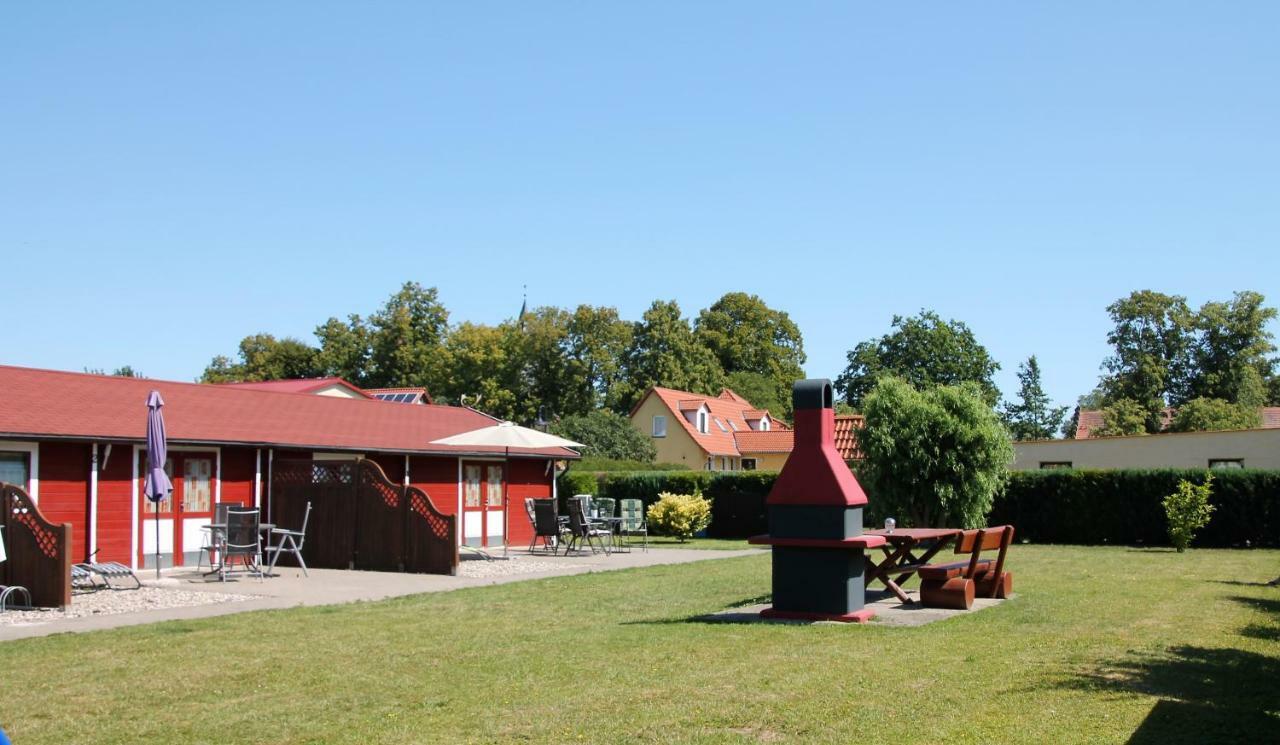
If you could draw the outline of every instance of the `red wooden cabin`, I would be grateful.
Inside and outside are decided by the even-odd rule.
[[[431,441],[494,424],[495,419],[468,408],[437,405],[407,405],[373,399],[342,398],[230,386],[184,383],[0,366],[0,480],[23,486],[48,520],[72,524],[72,560],[83,561],[96,552],[96,561],[117,561],[141,569],[155,558],[156,520],[160,520],[161,565],[195,564],[201,537],[200,526],[211,521],[213,503],[230,502],[261,507],[264,520],[271,520],[272,466],[277,459],[367,459],[377,463],[391,480],[424,490],[440,513],[460,516],[457,542],[478,546],[501,545],[504,534],[513,545],[528,544],[532,533],[522,500],[555,498],[555,462],[579,457],[572,450],[552,449],[505,454],[501,448],[432,446]],[[147,392],[154,389],[163,396],[174,494],[156,507],[142,497]]]

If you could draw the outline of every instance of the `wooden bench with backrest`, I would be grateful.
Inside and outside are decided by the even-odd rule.
[[[1006,555],[1014,534],[1013,526],[1005,525],[963,532],[956,541],[955,554],[969,554],[969,560],[948,563],[930,564],[920,567],[917,572],[921,579],[920,598],[922,605],[929,607],[971,609],[975,596],[1006,598],[1012,593],[1012,573],[1004,571]],[[982,558],[982,552],[997,549],[998,553],[994,561]]]

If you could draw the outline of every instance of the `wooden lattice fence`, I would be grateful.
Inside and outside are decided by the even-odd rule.
[[[455,574],[458,560],[456,540],[456,518],[440,513],[421,489],[392,482],[378,465],[370,460],[281,460],[274,462],[271,480],[271,522],[286,527],[301,525],[308,501],[313,505],[303,555],[310,567]]]
[[[4,528],[0,533],[5,545],[7,560],[0,563],[0,585],[26,587],[30,593],[32,605],[39,607],[64,607],[71,603],[71,535],[72,527],[69,523],[55,524],[46,519],[24,489],[12,484],[0,483],[0,523]]]

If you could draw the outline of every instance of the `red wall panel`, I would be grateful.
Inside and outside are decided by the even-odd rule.
[[[533,528],[528,518],[524,503],[524,498],[550,499],[552,495],[552,477],[548,472],[548,461],[544,460],[509,460],[508,479],[509,509],[508,518],[509,542],[513,545],[527,545],[533,535]]]
[[[90,448],[88,444],[53,442],[40,443],[39,479],[40,483],[38,506],[41,512],[47,519],[55,523],[72,523],[72,559],[77,562],[86,560],[88,551],[88,512],[89,500]]]
[[[105,463],[99,474],[98,500],[97,537],[99,551],[96,560],[101,562],[114,561],[129,564],[132,543],[133,495],[133,470],[131,462],[133,447],[128,444],[114,444],[108,458],[105,445],[99,445],[100,466]]]
[[[221,502],[233,502],[244,506],[253,507],[254,501],[255,449],[239,447],[224,447],[221,451]]]
[[[411,456],[410,477],[411,484],[427,493],[435,509],[446,515],[454,515],[457,511],[458,485],[458,467],[456,458]]]

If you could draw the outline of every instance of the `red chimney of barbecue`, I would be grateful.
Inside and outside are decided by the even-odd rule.
[[[768,505],[803,505],[852,507],[867,504],[867,497],[848,466],[837,451],[834,440],[835,415],[832,403],[831,383],[823,378],[796,382],[793,391],[794,417],[794,446],[767,499]]]

